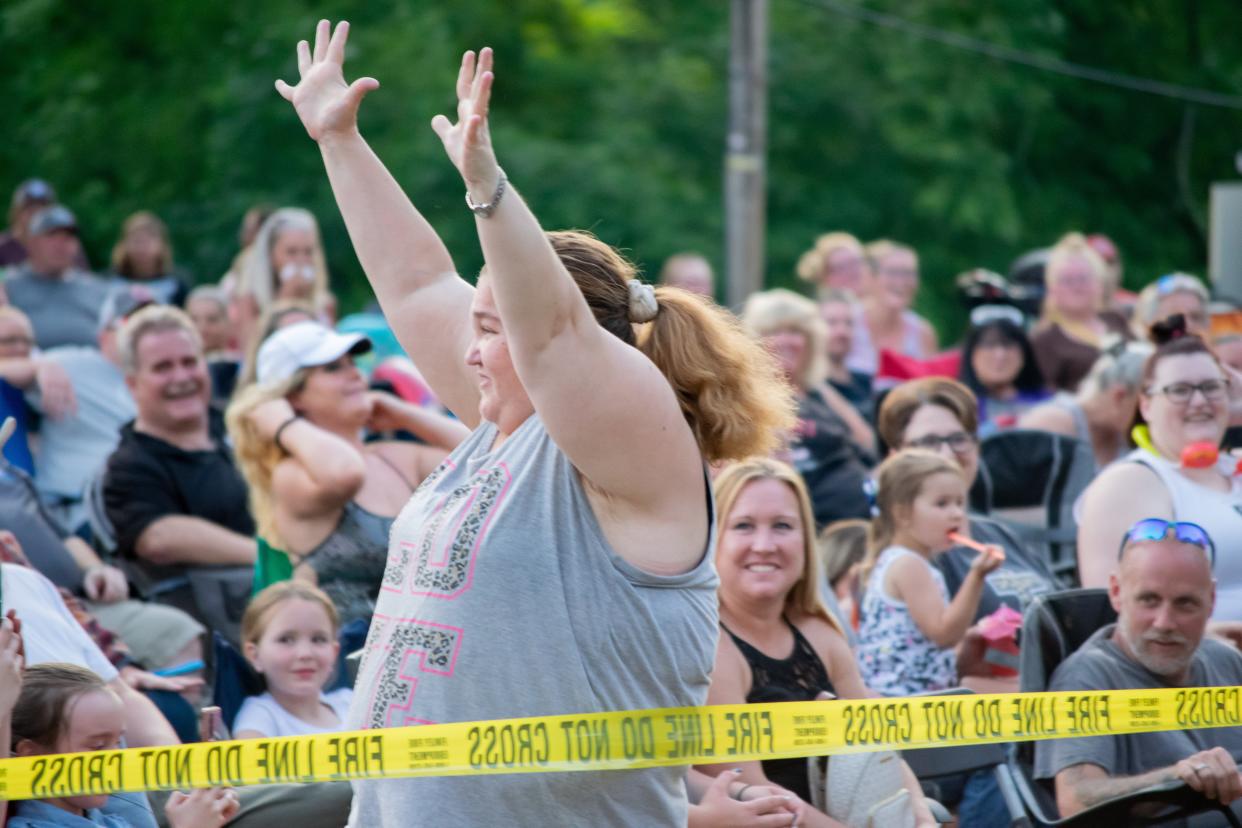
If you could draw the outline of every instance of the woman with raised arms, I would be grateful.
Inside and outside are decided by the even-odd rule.
[[[432,125],[464,180],[486,261],[476,289],[458,275],[442,242],[359,134],[355,117],[362,98],[379,84],[369,77],[345,84],[342,64],[348,27],[320,22],[313,47],[298,43],[299,85],[276,84],[319,147],[355,250],[392,327],[436,394],[473,432],[421,486],[393,525],[388,564],[357,682],[350,726],[367,727],[698,704],[705,700],[716,640],[716,579],[710,559],[714,519],[704,464],[768,451],[792,421],[792,403],[772,359],[724,312],[679,289],[646,286],[618,252],[586,233],[545,233],[498,165],[488,134],[488,105],[493,81],[491,50],[465,53],[458,78],[458,122],[437,115]],[[687,808],[681,768],[617,773],[550,773],[357,782],[351,825],[685,825]],[[496,763],[515,761],[498,751]]]

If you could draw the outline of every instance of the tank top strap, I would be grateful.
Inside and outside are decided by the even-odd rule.
[[[409,489],[411,493],[418,487],[411,482],[404,472],[399,467],[386,457],[382,451],[377,450],[370,453],[379,459],[396,473]]]
[[[751,670],[753,686],[747,696],[748,702],[775,701],[812,700],[822,691],[835,692],[823,662],[810,643],[787,617],[781,616],[793,634],[794,646],[789,656],[782,658],[774,658],[762,652],[735,634],[721,620],[720,625],[739,649]]]

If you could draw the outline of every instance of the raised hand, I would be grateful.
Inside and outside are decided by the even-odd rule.
[[[349,22],[341,21],[332,32],[329,21],[322,20],[317,24],[313,54],[306,40],[296,44],[300,82],[293,88],[282,80],[276,80],[276,89],[286,100],[290,101],[311,138],[318,142],[339,135],[347,135],[357,130],[357,111],[364,96],[379,86],[378,80],[368,77],[359,78],[351,84],[345,84],[343,72],[344,53],[349,31]]]
[[[480,203],[490,201],[498,183],[500,172],[491,143],[487,120],[491,89],[494,77],[492,72],[493,54],[491,47],[484,47],[476,57],[474,51],[467,51],[463,57],[457,81],[457,122],[453,123],[444,115],[436,115],[430,124],[443,143],[447,154],[462,176],[475,201]]]
[[[12,619],[0,619],[0,719],[8,717],[20,694],[24,664],[22,649],[22,642],[19,631]]]

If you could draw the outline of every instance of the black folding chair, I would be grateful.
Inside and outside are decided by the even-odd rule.
[[[981,441],[979,471],[970,493],[971,509],[1009,526],[1028,548],[1042,554],[1055,575],[1068,587],[1078,584],[1076,546],[1077,525],[1073,515],[1073,504],[1095,476],[1095,459],[1091,446],[1075,438],[1036,430],[1014,429],[995,433]]]
[[[1034,778],[1035,742],[1019,742],[1011,753],[1008,769],[1020,797],[1035,824],[1041,826],[1088,826],[1092,827],[1157,825],[1203,813],[1215,812],[1222,818],[1220,823],[1242,828],[1231,809],[1209,799],[1180,781],[1164,782],[1096,805],[1070,817],[1060,818],[1052,782]],[[1046,691],[1053,672],[1060,663],[1079,648],[1097,630],[1117,619],[1105,589],[1074,589],[1035,597],[1027,609],[1022,630],[1020,688],[1022,692]]]

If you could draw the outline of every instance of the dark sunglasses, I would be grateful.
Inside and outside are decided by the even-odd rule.
[[[1147,541],[1159,541],[1165,539],[1171,529],[1177,541],[1199,547],[1206,552],[1213,567],[1215,562],[1215,550],[1214,545],[1207,532],[1199,525],[1191,522],[1169,521],[1158,518],[1147,518],[1136,522],[1127,532],[1123,539],[1119,552],[1119,558],[1128,543]]]

